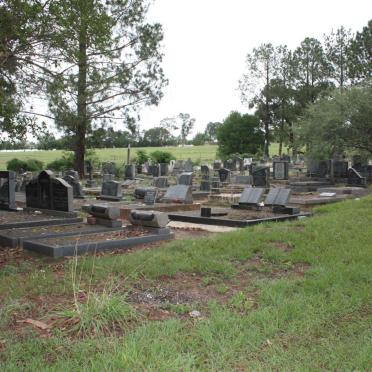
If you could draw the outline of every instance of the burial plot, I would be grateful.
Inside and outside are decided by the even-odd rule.
[[[273,178],[276,180],[288,180],[288,177],[289,163],[284,161],[274,161],[273,164]]]
[[[191,172],[185,172],[180,175],[178,179],[178,184],[181,185],[191,186],[192,185],[193,173]]]
[[[179,185],[172,186],[167,189],[166,193],[163,198],[163,201],[167,203],[177,203],[192,204],[193,201],[192,194],[191,186],[183,185],[177,184]]]
[[[119,182],[115,181],[106,181],[108,182],[103,182],[100,196],[96,198],[103,200],[114,201],[120,201],[122,198],[122,192],[121,185]]]
[[[73,213],[73,191],[71,186],[67,182],[62,179],[54,177],[53,172],[47,170],[40,173],[37,178],[30,181],[26,186],[26,204],[27,208]]]
[[[0,178],[1,182],[0,191],[0,209],[13,210],[17,210],[15,199],[16,177],[16,173],[13,171],[0,171]]]
[[[78,235],[37,239],[38,240],[23,240],[23,248],[32,251],[55,258],[66,256],[71,256],[83,254],[91,252],[107,251],[115,249],[126,249],[143,244],[172,239],[175,235],[167,228],[154,228],[139,226],[127,226],[116,231],[102,232],[88,235],[84,235],[83,239]]]
[[[270,185],[270,180],[269,182],[270,176],[270,171],[269,167],[253,167],[252,171],[253,185],[256,187],[264,187],[268,188]]]
[[[348,173],[348,185],[352,186],[356,186],[365,187],[367,186],[366,178],[364,177],[357,171],[353,168],[349,168]]]

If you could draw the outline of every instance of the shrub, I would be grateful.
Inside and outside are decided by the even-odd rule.
[[[171,159],[175,160],[175,157],[169,152],[157,150],[151,153],[150,156],[153,161],[159,163],[169,163]]]
[[[148,161],[150,157],[149,156],[145,150],[138,150],[136,153],[136,164],[141,165]]]
[[[47,167],[48,169],[56,171],[60,171],[73,168],[74,162],[74,154],[72,153],[64,153],[62,157],[63,158],[57,159],[48,164]]]
[[[7,162],[7,170],[11,170],[16,172],[29,171],[40,171],[43,169],[43,165],[44,165],[42,161],[35,159],[21,160],[17,158],[13,158]]]

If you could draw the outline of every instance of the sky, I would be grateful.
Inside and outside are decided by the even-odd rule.
[[[221,121],[233,110],[248,112],[247,107],[241,104],[238,82],[245,70],[245,56],[254,48],[263,43],[284,44],[294,50],[305,37],[314,37],[320,40],[327,34],[343,25],[354,32],[362,29],[372,17],[372,0],[314,0],[310,1],[294,0],[268,0],[264,1],[236,0],[155,0],[149,11],[148,19],[162,24],[164,33],[163,48],[164,55],[163,68],[169,84],[164,91],[164,97],[158,106],[141,110],[140,129],[148,129],[158,125],[161,119],[178,115],[180,113],[189,113],[196,121],[193,133],[202,132],[209,122]]]

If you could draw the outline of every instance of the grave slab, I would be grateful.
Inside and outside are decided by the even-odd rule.
[[[93,234],[85,236],[77,236],[77,235],[66,237],[48,238],[44,238],[36,240],[23,240],[23,248],[35,252],[55,258],[67,256],[71,256],[94,252],[107,251],[115,249],[127,249],[139,245],[172,239],[175,235],[168,228],[160,229],[146,228],[134,226],[129,226],[114,232],[106,232],[97,234]]]

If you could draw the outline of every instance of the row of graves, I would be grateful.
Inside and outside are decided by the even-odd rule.
[[[65,179],[57,177],[50,171],[43,171],[27,183],[25,189],[25,208],[18,208],[16,200],[15,173],[10,171],[4,171],[0,173],[1,184],[0,193],[1,197],[0,212],[0,247],[23,247],[23,249],[54,257],[58,257],[119,248],[123,249],[147,243],[171,239],[174,235],[166,226],[169,218],[163,213],[131,210],[128,221],[124,224],[121,218],[120,208],[102,203],[94,203],[85,205],[81,210],[74,210],[73,188]]]

